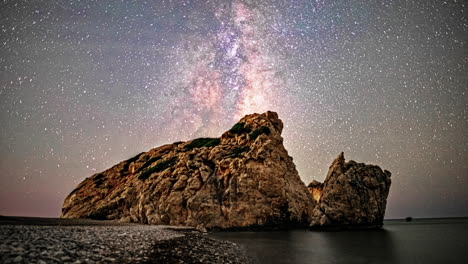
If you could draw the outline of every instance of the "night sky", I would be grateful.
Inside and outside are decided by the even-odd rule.
[[[285,125],[283,133],[284,142],[305,184],[314,179],[323,181],[331,161],[343,150],[347,159],[378,165],[392,172],[392,184],[387,207],[386,218],[407,217],[468,216],[468,6],[465,1],[422,0],[418,1],[324,1],[320,0],[260,1],[7,1],[0,3],[0,215],[59,216],[64,197],[84,179],[138,153],[168,143],[200,137],[219,136],[245,114],[270,110],[278,112]]]

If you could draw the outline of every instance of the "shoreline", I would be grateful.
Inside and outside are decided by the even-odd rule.
[[[271,242],[263,245],[267,247],[275,241],[289,238],[281,236],[290,230],[270,230],[262,232],[244,230],[240,232],[230,231],[214,231],[209,234],[200,232],[191,227],[160,226],[128,223],[106,220],[72,219],[0,216],[0,263],[73,263],[77,264],[114,263],[230,263],[263,263],[263,256],[270,257],[285,248],[281,245],[265,255],[256,251],[263,251],[262,246],[245,238],[255,239],[262,236]],[[382,245],[387,246],[391,244],[394,233],[387,231],[397,228],[406,228],[416,225],[426,225],[443,226],[444,223],[438,223],[442,218],[425,219],[407,222],[403,219],[384,220],[384,228],[379,232],[362,230],[351,230],[340,232],[316,232],[311,236],[304,233],[294,233],[308,240],[318,237],[325,237],[333,240],[337,237],[350,238],[352,232],[361,232],[370,238],[379,237]],[[454,222],[449,224],[456,224],[461,220],[461,224],[465,224],[467,217],[449,218]],[[279,256],[269,259],[275,263],[280,260]],[[291,250],[298,254],[303,251],[294,251],[294,246]],[[227,241],[227,237],[238,238]],[[306,229],[299,229],[305,232],[311,232]],[[388,223],[388,229],[385,228]]]
[[[0,263],[90,263],[187,263],[230,263],[237,264],[250,262],[244,249],[235,243],[210,238],[192,228],[122,223],[106,220],[73,219],[0,216]]]

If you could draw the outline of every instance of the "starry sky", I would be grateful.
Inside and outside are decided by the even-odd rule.
[[[468,4],[463,0],[377,1],[274,0],[254,1],[241,0],[77,1],[3,1],[0,5],[0,193],[0,214],[58,217],[65,196],[82,180],[140,152],[168,143],[198,137],[219,136],[245,114],[270,110],[278,112],[285,125],[283,133],[284,142],[305,184],[314,179],[323,181],[331,161],[343,150],[347,159],[378,165],[392,172],[392,184],[386,214],[387,218],[418,217],[468,216]]]

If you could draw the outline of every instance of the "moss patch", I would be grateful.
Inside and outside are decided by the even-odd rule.
[[[192,142],[185,146],[186,151],[187,150],[190,150],[195,148],[208,147],[212,147],[216,146],[220,144],[220,139],[218,138],[197,138],[199,139],[194,139]]]
[[[246,123],[241,122],[237,123],[228,131],[235,134],[240,134],[247,133],[251,132],[251,129],[244,124]]]
[[[266,126],[263,126],[255,130],[251,133],[250,134],[250,139],[253,140],[254,140],[259,136],[263,134],[270,135],[271,133],[270,129]]]
[[[163,171],[171,167],[177,162],[178,158],[176,156],[169,159],[161,161],[154,166],[147,168],[143,170],[138,178],[143,181],[150,177],[152,175],[151,174]]]
[[[136,172],[137,173],[145,169],[150,165],[155,162],[161,159],[161,156],[157,156],[153,157],[146,161]]]

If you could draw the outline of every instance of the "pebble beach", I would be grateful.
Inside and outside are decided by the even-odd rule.
[[[79,219],[72,219],[0,217],[0,263],[87,263],[91,264],[96,263],[244,263],[248,262],[243,249],[239,246],[233,243],[209,238],[195,230],[184,228],[177,229],[172,227],[134,224],[125,224],[109,221],[99,221]]]

